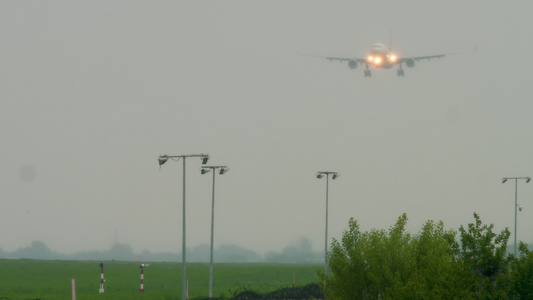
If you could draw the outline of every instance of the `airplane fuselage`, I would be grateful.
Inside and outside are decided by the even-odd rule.
[[[375,67],[388,69],[392,67],[398,63],[398,57],[387,48],[384,44],[380,43],[375,43],[372,47],[369,54],[366,59],[366,63]]]

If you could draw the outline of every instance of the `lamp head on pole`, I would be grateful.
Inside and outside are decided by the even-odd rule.
[[[503,178],[502,179],[502,183],[504,183],[508,181],[510,179],[514,179],[516,181],[520,179],[522,179],[526,181],[526,183],[529,183],[531,181],[531,177],[505,177]]]
[[[160,155],[159,159],[158,157],[159,166],[163,165],[169,158],[168,155]]]
[[[218,169],[219,170],[219,174],[222,175],[228,172],[229,170],[229,168],[225,166],[204,166],[200,168],[201,174],[205,174],[212,171],[214,172]]]
[[[203,154],[202,159],[202,164],[203,164],[205,165],[209,159],[210,158],[209,155],[205,154]]]
[[[331,177],[333,180],[339,177],[340,175],[340,174],[336,172],[326,171],[320,171],[319,173],[318,171],[316,177],[319,179],[323,178],[325,176],[330,176],[331,174]]]

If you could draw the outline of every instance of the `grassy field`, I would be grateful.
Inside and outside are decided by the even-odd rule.
[[[180,263],[170,263],[160,262],[152,263],[144,269],[144,282],[145,294],[140,294],[140,262],[120,262],[104,261],[105,282],[103,295],[99,293],[100,281],[100,261],[57,261],[35,260],[12,260],[0,259],[0,297],[6,297],[13,300],[21,299],[72,299],[71,279],[76,278],[76,300],[95,299],[103,300],[110,299],[116,300],[127,299],[153,299],[176,300],[181,298],[182,270]],[[322,267],[318,265],[284,264],[271,264],[258,263],[254,264],[214,264],[214,276],[213,297],[230,297],[233,291],[243,287],[262,292],[275,290],[284,287],[292,286],[293,279],[296,285],[303,285],[318,282],[317,271]],[[187,263],[187,276],[189,280],[189,298],[207,297],[209,286],[209,264],[201,263]]]

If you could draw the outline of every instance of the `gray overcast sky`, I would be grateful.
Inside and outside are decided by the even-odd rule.
[[[448,229],[473,221],[473,211],[500,230],[514,225],[514,183],[500,184],[503,176],[533,176],[531,72],[533,64],[531,31],[533,3],[529,1],[350,1],[0,1],[0,196],[0,248],[12,251],[39,239],[58,252],[108,249],[115,240],[132,245],[134,251],[181,251],[182,164],[170,161],[159,170],[156,158],[161,154],[209,153],[213,164],[230,166],[231,172],[217,178],[215,244],[234,243],[259,252],[277,251],[300,237],[310,238],[316,251],[324,248],[325,181],[314,178],[317,170],[339,171],[341,178],[330,182],[330,236],[340,237],[350,217],[357,218],[364,230],[389,227],[403,211],[408,214],[410,230],[418,231],[426,219],[443,220]],[[387,43],[392,29],[394,49],[401,55],[422,55],[479,49],[475,52],[417,64],[398,79],[395,70],[374,70],[372,79],[364,79],[362,67],[352,71],[344,64],[297,55],[297,51],[318,55],[363,56],[374,42]],[[187,246],[192,247],[209,243],[210,227],[211,176],[199,175],[200,159],[187,159]],[[533,184],[519,183],[519,202],[525,206],[518,219],[520,241],[533,242]]]

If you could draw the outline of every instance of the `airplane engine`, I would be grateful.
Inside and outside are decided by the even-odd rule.
[[[411,58],[407,59],[405,61],[406,66],[410,68],[414,67],[415,65],[415,60]]]
[[[357,61],[353,60],[350,60],[348,64],[349,68],[352,69],[356,69],[357,67]]]

